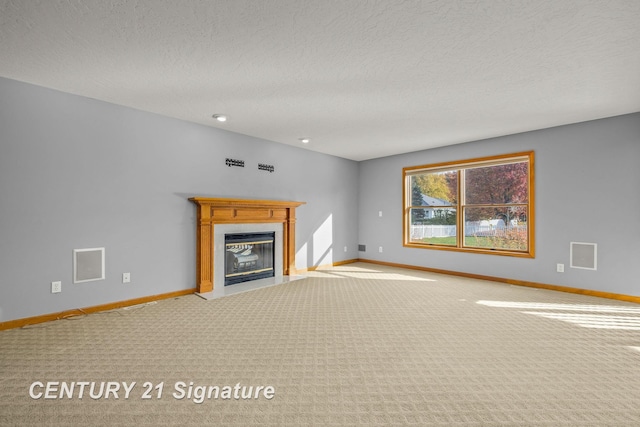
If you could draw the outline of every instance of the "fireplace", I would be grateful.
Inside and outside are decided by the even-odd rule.
[[[197,294],[213,293],[217,288],[221,291],[226,288],[233,289],[245,286],[241,285],[226,287],[225,282],[226,248],[225,235],[235,233],[275,233],[275,239],[272,249],[274,256],[272,263],[275,277],[295,275],[295,224],[296,220],[295,209],[305,202],[194,197],[193,197],[189,199],[197,205],[196,252],[196,266]]]
[[[227,286],[238,283],[270,277],[274,277],[274,254],[275,232],[270,233],[234,233],[225,235],[225,280],[224,285]]]

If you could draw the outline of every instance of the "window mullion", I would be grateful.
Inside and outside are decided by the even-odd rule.
[[[463,208],[464,192],[464,169],[458,169],[457,174],[458,187],[457,210],[456,241],[456,245],[459,249],[463,247],[464,230],[463,211],[462,206]]]

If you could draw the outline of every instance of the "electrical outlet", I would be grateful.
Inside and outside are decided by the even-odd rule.
[[[348,251],[348,247],[346,246],[344,246],[344,252],[347,252]]]
[[[383,248],[381,245],[379,248],[379,253],[382,253],[383,252]]]
[[[381,211],[379,211],[379,217],[382,217],[383,216],[383,212]]]
[[[558,263],[557,266],[557,272],[562,273],[564,272],[564,264]]]
[[[123,273],[122,280],[123,283],[129,283],[131,282],[131,278],[130,273]]]
[[[62,287],[61,289],[62,282],[60,281],[53,281],[55,282],[51,282],[51,293],[59,293],[62,291]]]

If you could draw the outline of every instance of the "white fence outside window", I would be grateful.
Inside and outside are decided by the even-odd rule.
[[[469,236],[480,235],[500,235],[509,230],[526,231],[526,225],[512,225],[505,227],[504,221],[500,219],[498,220],[489,220],[466,222],[465,227],[465,235]],[[425,238],[444,237],[449,237],[456,236],[456,225],[411,225],[411,240],[420,240]]]
[[[411,225],[411,240],[420,240],[425,238],[442,237],[448,237],[456,235],[456,225]]]

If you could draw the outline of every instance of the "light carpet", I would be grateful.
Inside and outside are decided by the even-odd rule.
[[[209,301],[190,295],[126,310],[119,310],[0,332],[0,425],[183,426],[223,425],[236,426],[337,426],[360,425],[383,426],[640,426],[640,308],[637,304],[360,263],[310,273],[306,279]],[[136,382],[127,400],[121,389],[117,398],[78,397],[76,388],[71,398],[31,398],[30,389],[35,382]],[[199,386],[272,386],[276,393],[272,399],[212,398],[196,404],[195,399],[173,395],[182,382]],[[142,399],[146,381],[153,387],[150,399]],[[45,395],[45,387],[34,386],[32,393]],[[164,384],[162,395],[158,396],[157,384]]]

